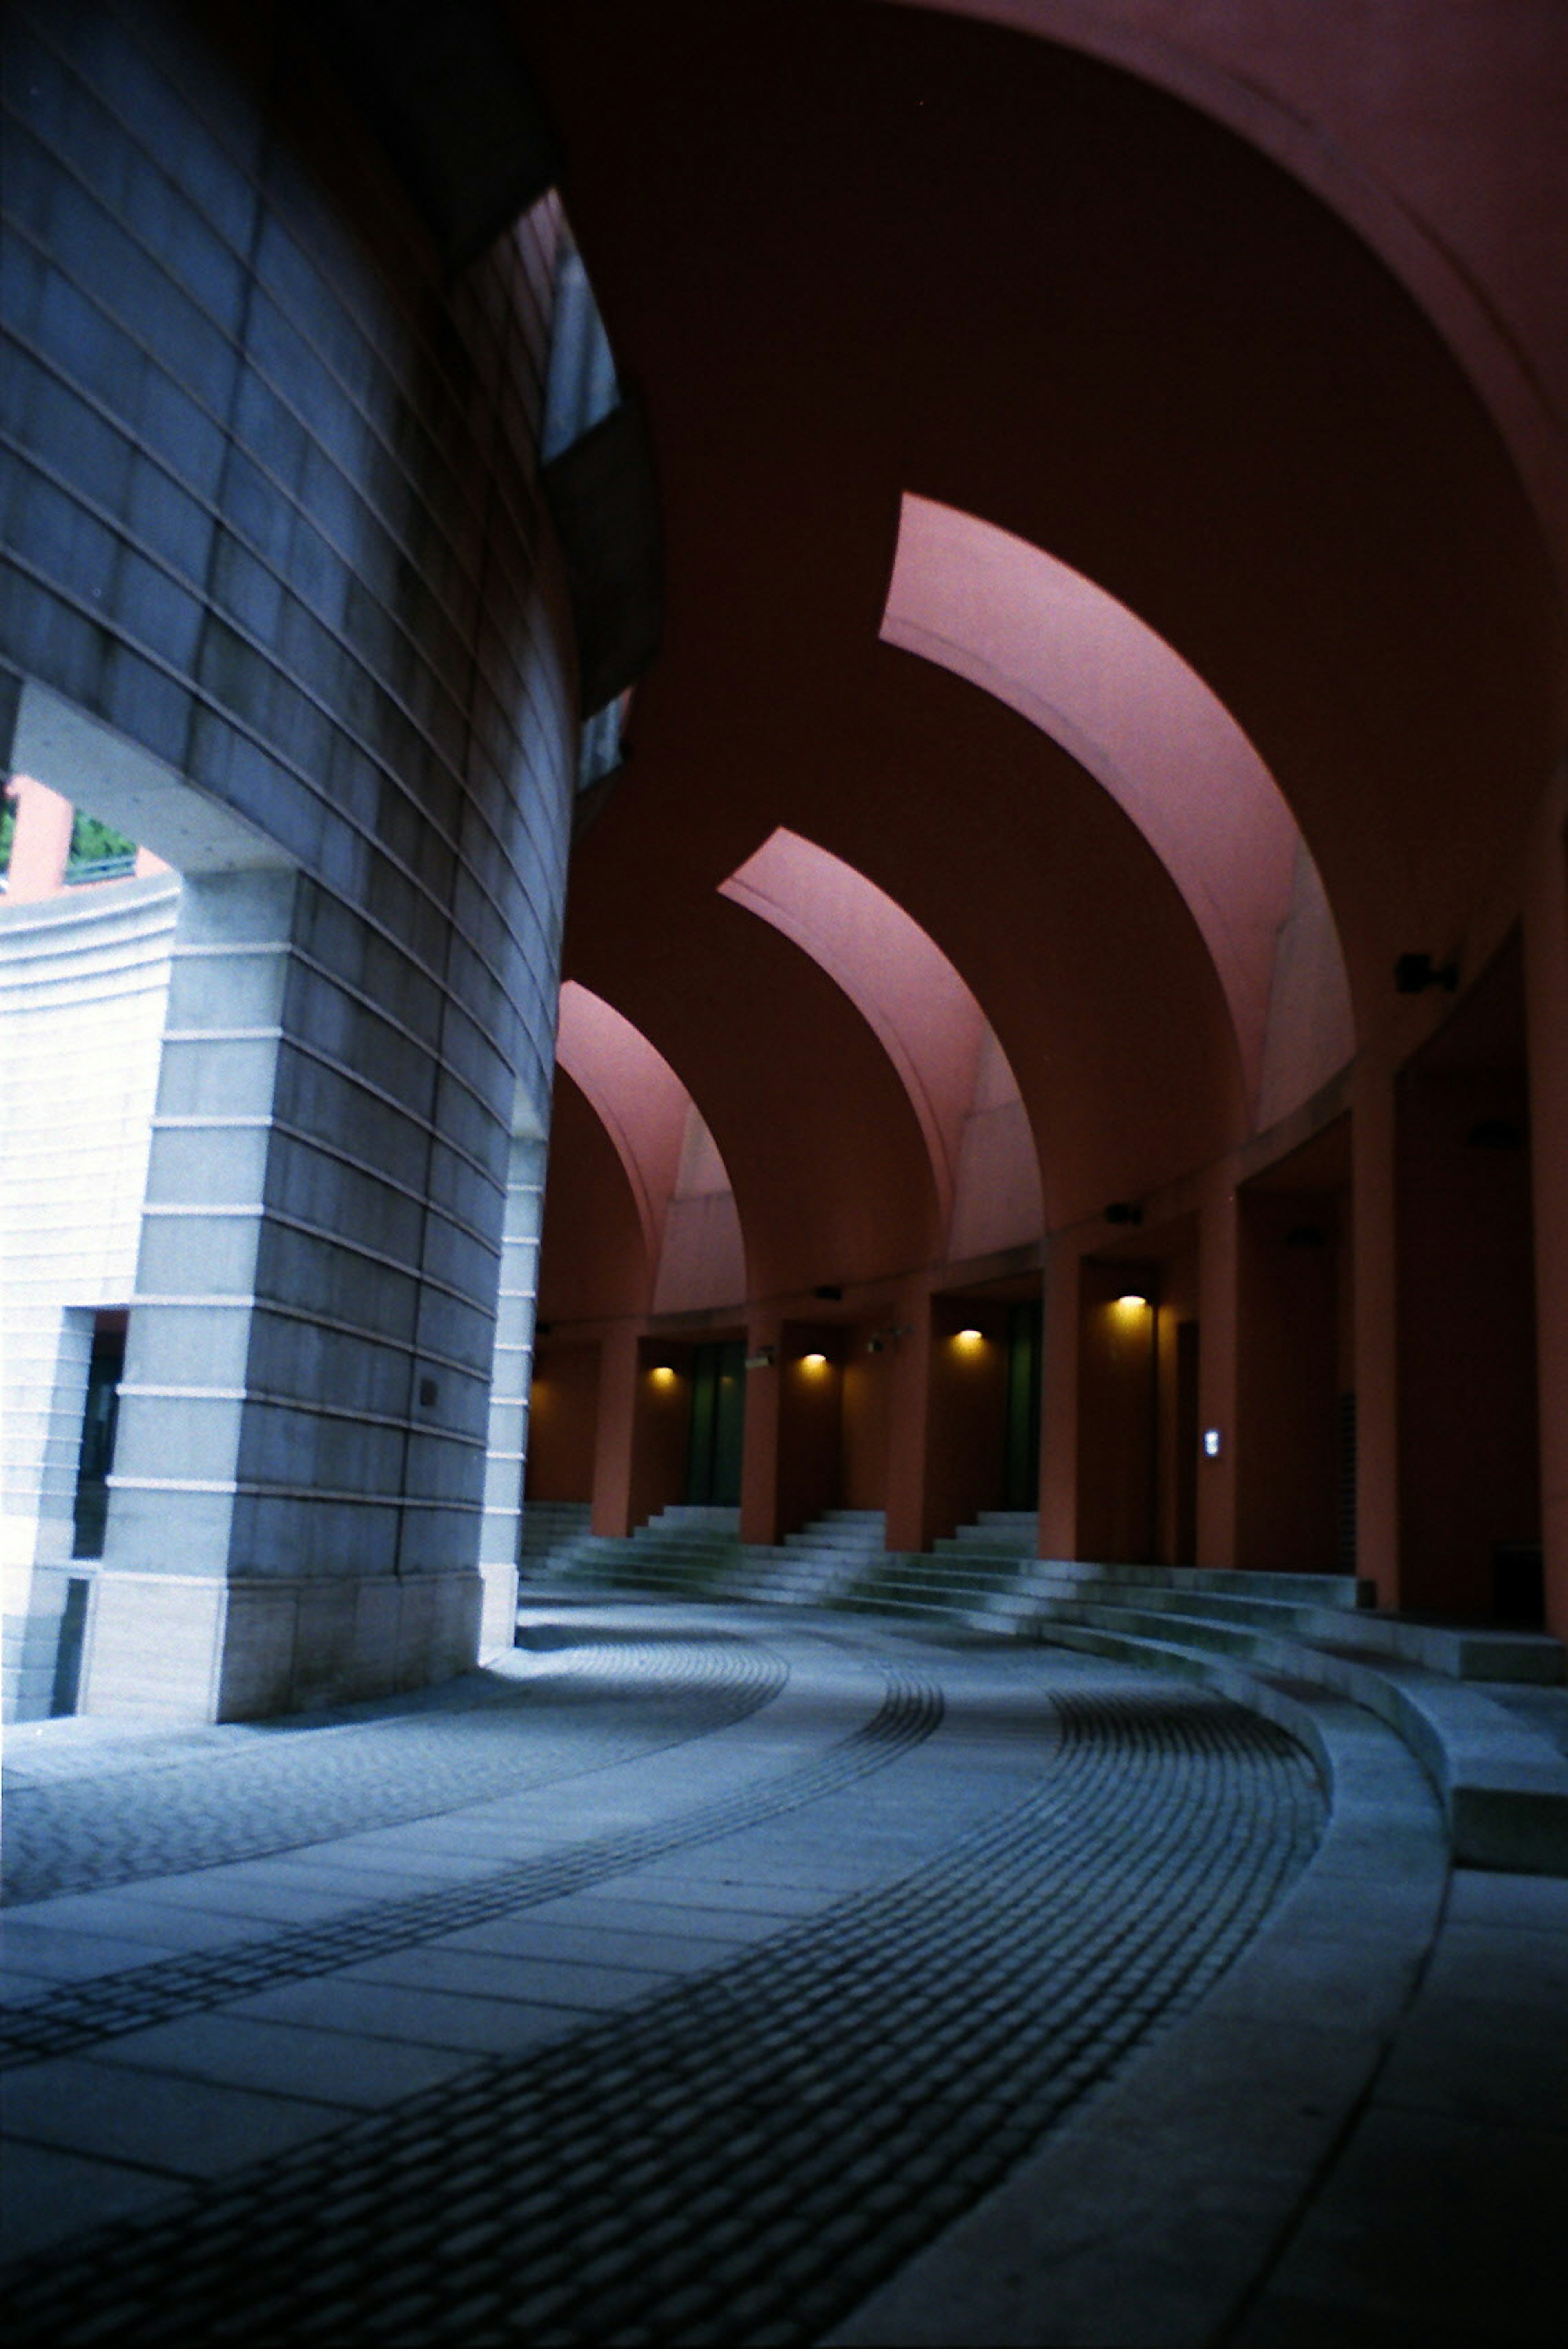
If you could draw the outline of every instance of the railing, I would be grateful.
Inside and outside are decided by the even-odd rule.
[[[67,887],[125,877],[134,872],[137,853],[132,851],[94,859],[85,859],[68,864],[63,877]]]

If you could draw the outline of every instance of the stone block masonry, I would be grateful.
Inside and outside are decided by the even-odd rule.
[[[38,696],[142,759],[140,837],[185,874],[132,1315],[117,1479],[83,1673],[88,1710],[138,1701],[174,1715],[254,1713],[440,1677],[471,1660],[479,1633],[481,1535],[498,1587],[514,1548],[518,1479],[486,1478],[503,1249],[532,1250],[513,1160],[546,1133],[576,719],[573,655],[556,552],[535,492],[535,451],[559,214],[549,197],[452,275],[332,67],[281,14],[52,3],[13,11],[5,63],[6,402],[0,451],[13,529],[0,598],[0,662]],[[194,806],[251,844],[183,854]],[[90,805],[90,786],[42,777]]]

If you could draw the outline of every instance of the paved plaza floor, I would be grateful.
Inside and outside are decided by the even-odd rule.
[[[1326,1700],[1317,1752],[1216,1693],[1052,1649],[935,1645],[859,1621],[630,1605],[538,1614],[514,1653],[441,1690],[306,1720],[173,1732],[69,1719],[9,1732],[5,1830],[4,2295],[9,2340],[526,2342],[1537,2343],[1568,2308],[1568,1883],[1449,1870],[1438,1808],[1408,1754],[1368,1716]]]

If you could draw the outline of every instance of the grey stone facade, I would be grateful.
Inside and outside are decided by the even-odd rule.
[[[88,1634],[82,1702],[233,1716],[438,1678],[472,1659],[479,1629],[481,1522],[493,1609],[508,1593],[531,1304],[507,1299],[507,1469],[486,1471],[502,1250],[529,1258],[534,1226],[517,1155],[539,1152],[547,1121],[576,711],[569,623],[535,464],[558,214],[549,198],[452,276],[328,65],[266,10],[225,12],[221,36],[164,9],[53,1],[10,11],[5,61],[5,535],[0,662],[133,746],[168,778],[171,827],[187,793],[239,819],[256,847],[188,878],[182,896],[105,1562]]]

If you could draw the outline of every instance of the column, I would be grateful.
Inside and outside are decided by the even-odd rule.
[[[1078,1557],[1078,1444],[1081,1287],[1081,1250],[1075,1238],[1059,1233],[1049,1240],[1044,1290],[1042,1379],[1039,1547],[1041,1557],[1071,1560]]]
[[[1355,1063],[1351,1088],[1353,1170],[1352,1240],[1356,1412],[1356,1569],[1375,1583],[1380,1606],[1399,1604],[1399,1470],[1397,1388],[1397,1312],[1396,1179],[1396,1111],[1392,1071],[1370,1050]]]
[[[1527,1051],[1530,1085],[1542,1526],[1547,1625],[1558,1638],[1568,1640],[1568,1219],[1563,1198],[1568,1185],[1568,770],[1563,770],[1549,793],[1528,853],[1523,905]]]
[[[79,1709],[219,1719],[244,1707],[241,1622],[229,1625],[229,1588],[266,1174],[297,877],[275,869],[206,877],[185,884],[177,926],[104,1553],[84,1661]]]
[[[1237,1564],[1237,1473],[1239,1375],[1239,1205],[1232,1170],[1224,1164],[1208,1169],[1202,1180],[1199,1207],[1199,1402],[1200,1443],[1210,1434],[1218,1434],[1218,1453],[1202,1452],[1198,1485],[1198,1565],[1211,1568],[1231,1568]]]
[[[496,1329],[489,1412],[483,1516],[481,1527],[480,1570],[483,1589],[481,1633],[481,1653],[509,1649],[514,1644],[524,1468],[527,1444],[528,1408],[533,1369],[538,1245],[542,1220],[545,1145],[541,1139],[520,1133],[513,1136],[509,1157]]]

